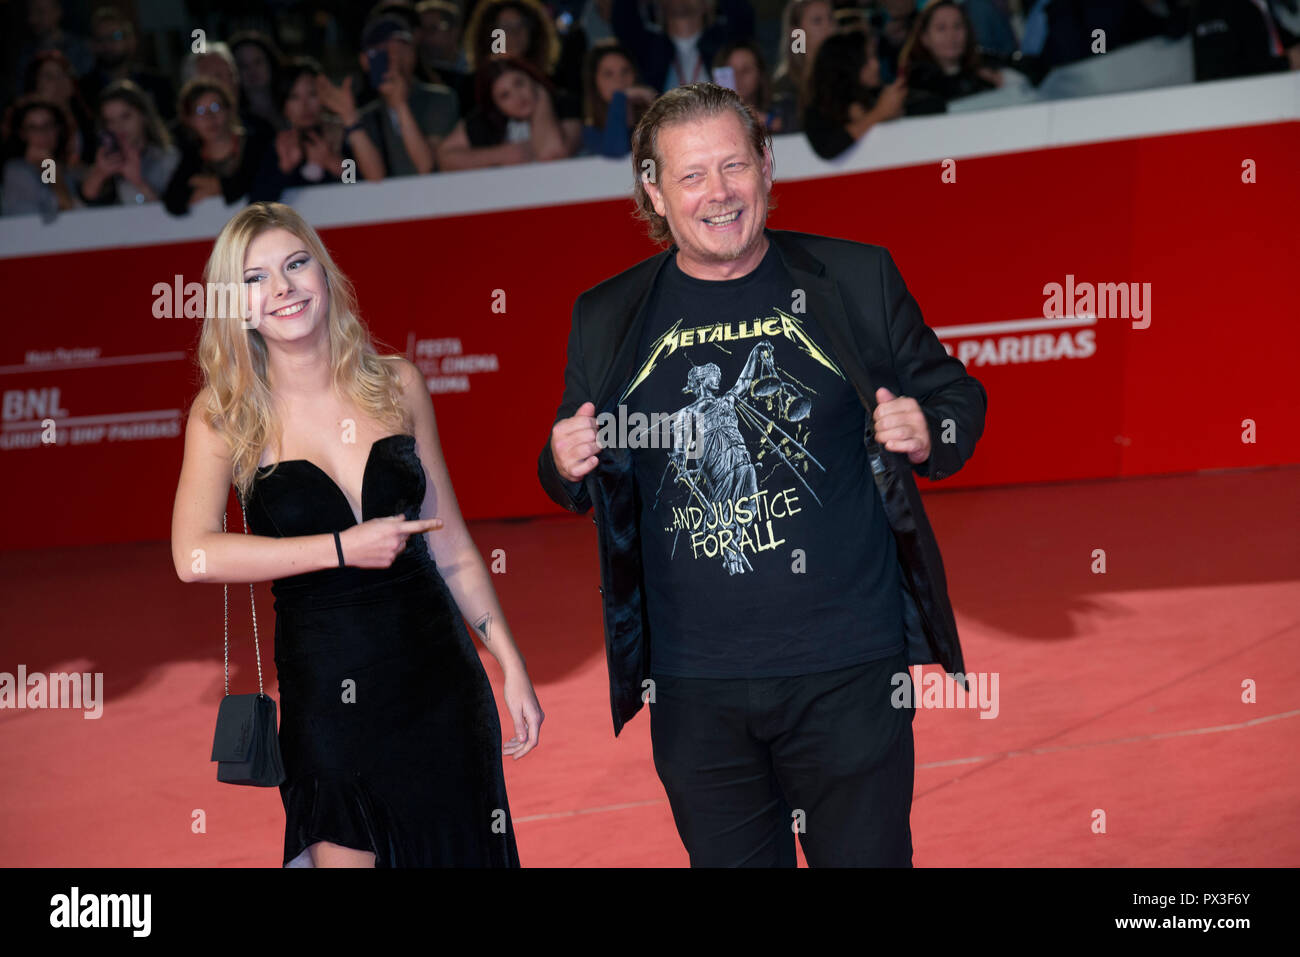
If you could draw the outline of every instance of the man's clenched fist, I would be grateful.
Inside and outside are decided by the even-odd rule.
[[[910,462],[919,466],[929,458],[931,446],[928,423],[917,401],[909,397],[898,397],[883,387],[876,390],[877,405],[873,417],[875,437],[886,449],[907,454]]]
[[[569,482],[578,482],[597,465],[598,444],[594,404],[589,401],[583,403],[572,417],[560,420],[554,425],[550,445],[553,459],[560,477]]]

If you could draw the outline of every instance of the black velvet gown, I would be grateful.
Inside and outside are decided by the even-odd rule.
[[[284,866],[310,866],[308,845],[320,840],[375,852],[377,867],[448,866],[519,867],[503,776],[501,727],[490,685],[470,634],[421,534],[417,534],[388,569],[330,568],[275,580],[275,659],[279,680],[280,740],[287,779],[280,789],[286,815]],[[357,523],[346,497],[325,471],[299,458],[261,468],[248,499],[248,527],[258,536],[289,537],[341,531]],[[408,519],[418,519],[427,479],[412,436],[399,434],[378,439],[371,447],[361,490],[362,520],[404,513]]]

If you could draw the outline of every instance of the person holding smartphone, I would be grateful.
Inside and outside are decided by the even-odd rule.
[[[379,98],[362,108],[356,124],[344,130],[348,134],[359,125],[379,149],[385,177],[428,173],[434,171],[439,144],[455,126],[460,114],[456,93],[445,86],[420,82],[415,75],[417,61],[414,37],[404,21],[395,15],[383,15],[371,21],[363,30],[360,62]]]
[[[743,40],[727,44],[716,54],[713,66],[714,82],[735,92],[763,118],[765,125],[772,134],[783,132],[781,117],[773,114],[772,84],[765,59],[757,43],[752,40]]]
[[[663,29],[655,30],[644,21],[637,0],[612,0],[611,23],[619,41],[633,53],[647,83],[663,92],[678,86],[711,79],[710,66],[716,53],[723,45],[753,36],[755,31],[755,12],[750,0],[660,0],[658,5]]]
[[[150,96],[129,79],[110,83],[100,94],[99,109],[101,126],[94,163],[81,187],[81,198],[89,205],[137,205],[159,201],[180,161],[180,151],[173,145]]]

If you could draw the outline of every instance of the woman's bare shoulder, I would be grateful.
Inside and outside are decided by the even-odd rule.
[[[201,388],[192,401],[189,409],[188,418],[189,425],[201,424],[210,428],[209,413],[212,391],[210,386],[205,385]]]
[[[423,374],[413,362],[401,356],[393,356],[386,359],[397,373],[402,389],[402,400],[408,409],[415,410],[416,404],[412,399],[419,399],[421,389],[427,394],[427,386]]]
[[[219,452],[226,451],[226,445],[222,436],[209,420],[209,403],[212,395],[210,386],[204,385],[195,397],[190,407],[186,429],[187,435],[210,451]]]

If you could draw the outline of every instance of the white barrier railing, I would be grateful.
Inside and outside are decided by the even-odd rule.
[[[1300,120],[1300,71],[1284,74],[1027,104],[980,111],[901,119],[875,127],[855,147],[831,162],[817,156],[800,133],[774,138],[776,180],[798,180],[977,156],[1201,130]],[[632,177],[631,160],[588,157],[522,166],[464,171],[290,190],[283,197],[317,228],[429,218],[630,197]],[[211,239],[235,211],[216,197],[198,204],[187,217],[172,217],[160,206],[91,208],[63,214],[50,223],[35,215],[0,218],[0,260],[64,252]]]

